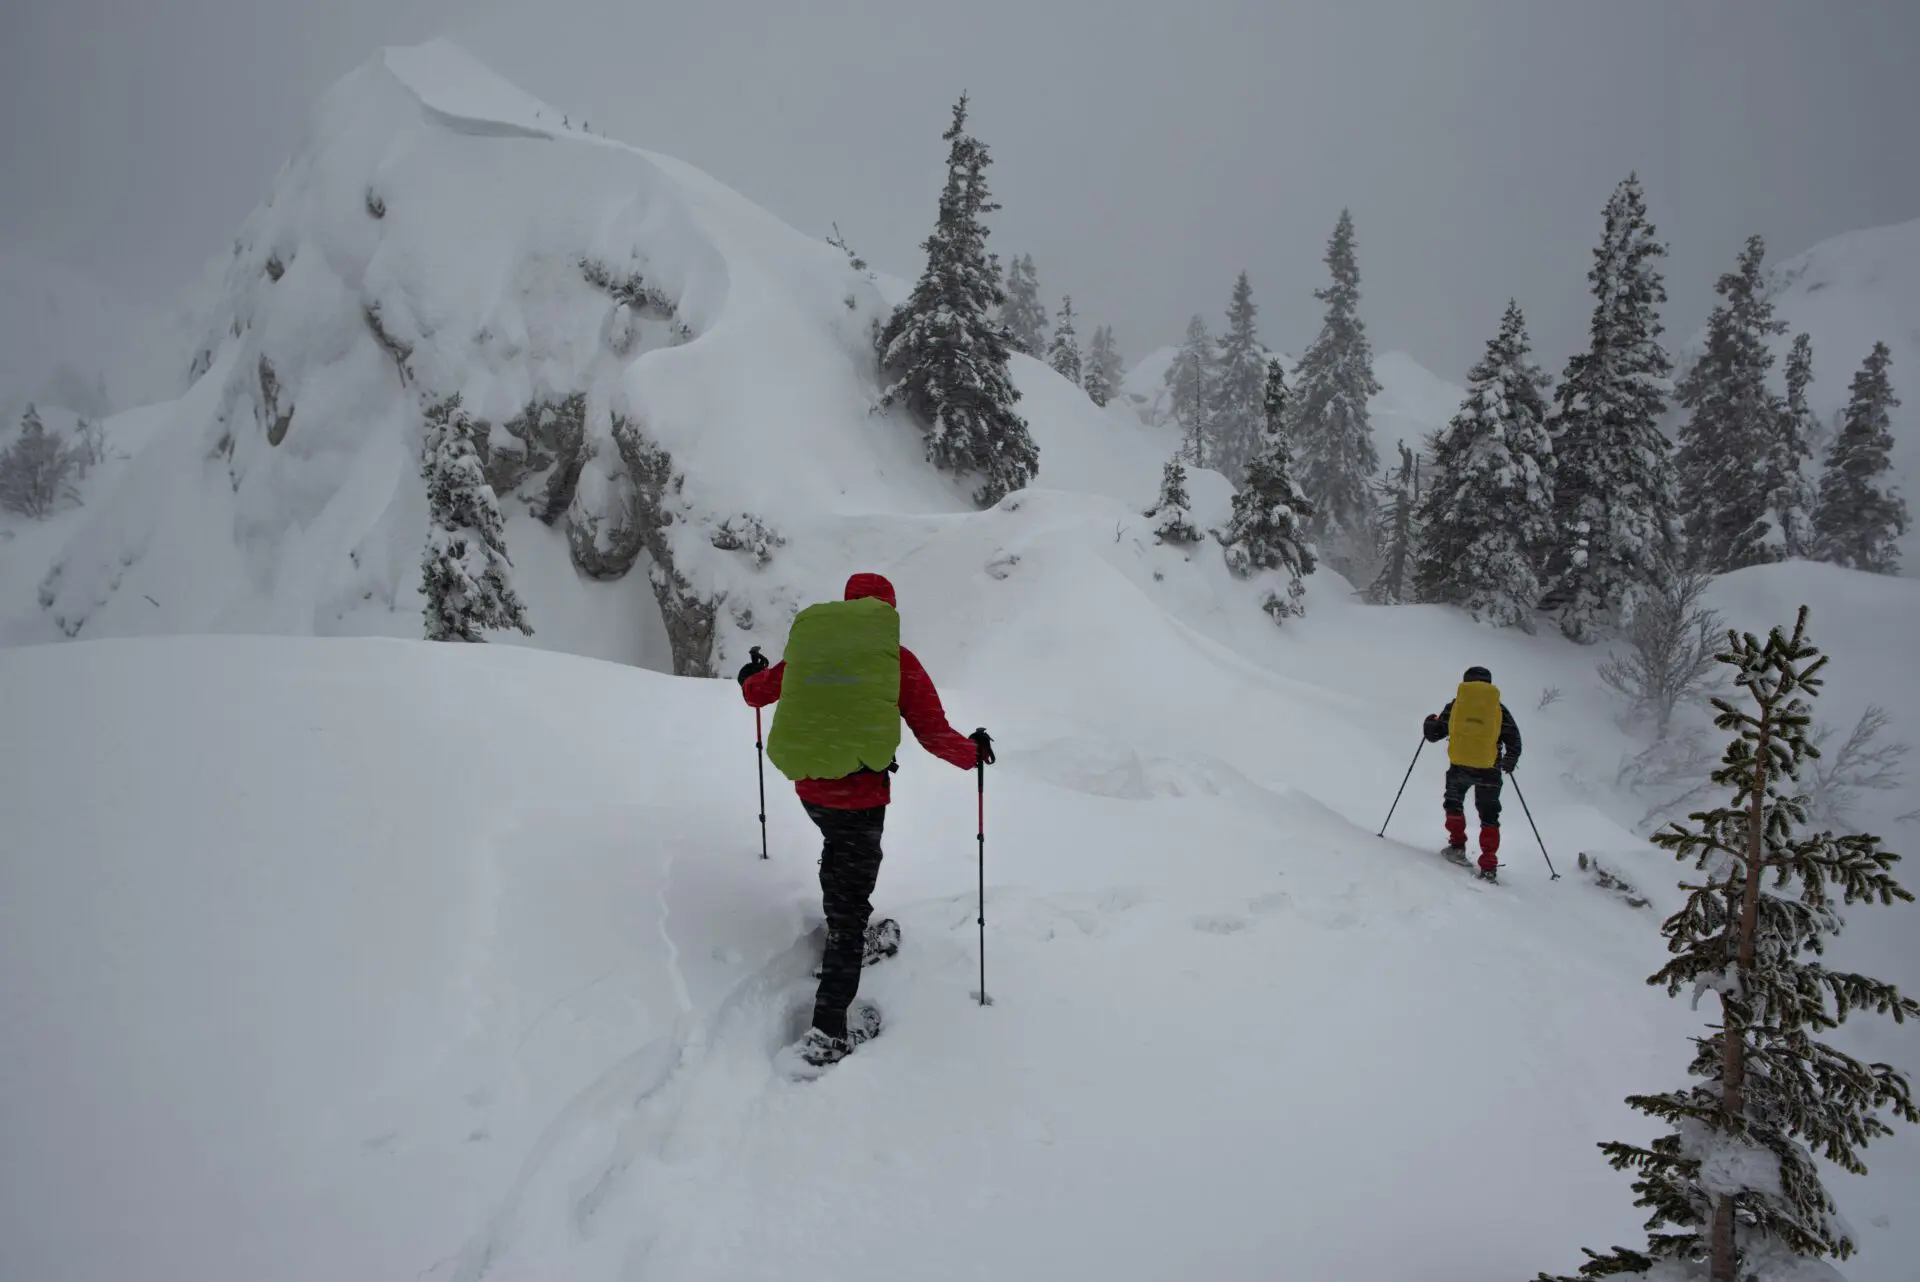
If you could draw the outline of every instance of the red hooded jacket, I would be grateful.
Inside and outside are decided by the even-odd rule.
[[[898,702],[901,716],[924,749],[961,769],[974,769],[979,759],[976,744],[950,727],[935,687],[920,661],[904,645],[900,650],[900,687]],[[890,774],[885,771],[863,770],[839,779],[801,779],[794,784],[801,801],[830,809],[856,810],[886,806],[890,800]],[[748,705],[760,709],[780,699],[785,661],[747,679],[741,688]],[[892,607],[897,605],[893,584],[879,574],[861,573],[853,575],[845,585],[844,600],[878,597]]]

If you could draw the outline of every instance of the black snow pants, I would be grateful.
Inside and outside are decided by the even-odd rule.
[[[857,810],[833,809],[806,803],[805,809],[824,837],[820,876],[827,931],[820,981],[816,995],[813,1026],[836,1038],[847,1036],[847,1012],[857,994],[863,965],[866,928],[872,913],[871,898],[882,861],[881,841],[886,807]]]
[[[1480,768],[1450,764],[1445,779],[1443,809],[1447,815],[1463,815],[1466,795],[1469,790],[1474,791],[1476,808],[1482,826],[1498,828],[1501,809],[1502,771],[1497,767]]]

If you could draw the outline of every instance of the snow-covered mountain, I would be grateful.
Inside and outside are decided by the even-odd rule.
[[[334,89],[224,268],[185,396],[110,419],[111,448],[76,509],[1,529],[0,622],[46,644],[0,650],[0,1276],[45,1282],[425,1279],[429,1282],[970,1278],[1472,1280],[1575,1268],[1580,1246],[1636,1241],[1643,1215],[1592,1145],[1646,1130],[1622,1097],[1677,1086],[1705,1016],[1642,982],[1664,957],[1656,911],[1628,907],[1578,868],[1592,851],[1663,908],[1676,867],[1637,836],[1646,801],[1618,782],[1634,739],[1579,646],[1481,627],[1443,607],[1363,607],[1329,574],[1308,580],[1308,614],[1277,629],[1214,549],[1157,546],[1141,516],[1173,438],[1120,403],[1103,411],[1037,361],[1014,362],[1041,456],[1041,483],[982,513],[923,461],[913,425],[872,414],[871,322],[902,292],[685,164],[583,133],[444,44],[384,52]],[[1001,752],[983,787],[904,743],[876,904],[904,925],[903,949],[863,981],[888,1014],[884,1035],[817,1082],[796,1086],[773,1068],[804,1017],[818,942],[817,835],[778,776],[765,781],[771,858],[761,862],[753,719],[724,675],[752,642],[778,653],[790,614],[859,568],[884,571],[954,723],[992,727]],[[493,426],[487,455],[539,648],[421,643],[417,583],[425,517],[414,455],[421,401],[457,392]],[[1713,590],[1734,626],[1764,629],[1807,601],[1834,665],[1817,714],[1841,727],[1879,703],[1907,738],[1920,717],[1908,641],[1920,624],[1920,585],[1797,562],[1727,575]],[[1424,751],[1385,839],[1375,837],[1419,732],[1468,664],[1490,665],[1526,733],[1525,798],[1563,879],[1510,807],[1500,884],[1473,882],[1438,859],[1442,754]],[[1870,1178],[1832,1177],[1862,1243],[1853,1282],[1907,1282],[1920,1247],[1920,1135],[1874,1144]],[[1911,909],[1869,909],[1836,946],[1837,958],[1920,991]],[[1375,419],[1436,426],[1460,393],[1389,353]],[[1849,1044],[1872,1057],[1920,1067],[1920,1029],[1863,1025]],[[1865,794],[1860,823],[1898,836],[1908,797]],[[1196,516],[1224,516],[1224,481],[1195,477]],[[979,1004],[981,884],[989,1007]]]
[[[326,94],[299,149],[241,231],[193,366],[199,376],[109,498],[101,496],[28,598],[17,584],[0,608],[17,637],[237,631],[419,635],[418,561],[427,517],[415,456],[422,403],[457,393],[490,428],[487,470],[509,513],[508,538],[539,645],[686,673],[713,673],[744,656],[744,639],[776,637],[798,604],[830,586],[820,551],[910,546],[931,516],[965,510],[962,487],[926,468],[911,424],[867,413],[876,387],[870,330],[887,309],[881,287],[824,242],[799,234],[692,167],[581,131],[443,42],[385,52]],[[1140,427],[1111,420],[1036,362],[1018,369],[1042,448],[1040,484],[1150,498],[1157,450]]]
[[[1376,356],[1373,370],[1383,389],[1368,404],[1377,449],[1383,464],[1397,458],[1396,444],[1402,440],[1418,451],[1425,436],[1448,421],[1464,399],[1464,390],[1434,374],[1405,352],[1393,351]],[[1117,403],[1129,406],[1144,422],[1161,427],[1171,421],[1165,374],[1179,353],[1178,347],[1168,346],[1152,350],[1126,373]],[[1275,352],[1290,377],[1295,369],[1294,357]]]
[[[1894,469],[1912,512],[1920,516],[1920,219],[1906,223],[1846,233],[1826,240],[1771,270],[1770,298],[1787,330],[1771,341],[1777,357],[1776,382],[1782,381],[1785,358],[1795,335],[1804,332],[1811,336],[1816,376],[1808,400],[1826,429],[1813,465],[1817,469],[1847,403],[1851,381],[1877,341],[1886,341],[1892,353],[1891,380],[1904,405],[1893,412]],[[1902,542],[1904,574],[1920,573],[1920,520]],[[1704,330],[1685,343],[1678,352],[1682,370],[1705,348]]]

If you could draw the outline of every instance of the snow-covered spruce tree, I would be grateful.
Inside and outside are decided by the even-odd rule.
[[[1808,401],[1807,389],[1814,380],[1811,340],[1807,332],[1796,335],[1785,364],[1786,396],[1782,410],[1783,420],[1774,440],[1773,480],[1777,486],[1770,505],[1769,519],[1780,532],[1781,547],[1787,558],[1811,557],[1813,542],[1812,518],[1817,498],[1808,470],[1817,423]]]
[[[1122,361],[1110,326],[1098,326],[1094,332],[1087,358],[1084,386],[1090,398],[1096,405],[1104,407],[1120,389],[1123,374]]]
[[[1401,604],[1414,599],[1414,571],[1419,543],[1420,459],[1402,440],[1397,446],[1400,461],[1398,467],[1387,472],[1375,487],[1379,495],[1377,543],[1381,549],[1381,569],[1367,589],[1366,597],[1373,604]]]
[[[1842,906],[1912,900],[1889,871],[1899,858],[1872,836],[1804,832],[1807,800],[1796,786],[1811,747],[1809,699],[1818,694],[1825,659],[1806,637],[1807,609],[1802,607],[1790,636],[1776,626],[1765,641],[1732,633],[1719,661],[1729,666],[1745,706],[1716,698],[1718,728],[1734,733],[1713,782],[1732,793],[1727,804],[1691,815],[1652,838],[1704,875],[1683,886],[1688,902],[1662,925],[1671,958],[1648,983],[1719,997],[1720,1022],[1697,1042],[1689,1087],[1661,1094],[1629,1097],[1627,1103],[1673,1128],[1646,1146],[1611,1141],[1600,1146],[1615,1169],[1635,1172],[1636,1204],[1651,1211],[1647,1249],[1589,1253],[1580,1279],[1625,1275],[1727,1282],[1785,1276],[1797,1261],[1849,1256],[1855,1247],[1815,1164],[1815,1154],[1850,1172],[1865,1172],[1859,1150],[1892,1130],[1881,1113],[1920,1122],[1905,1076],[1887,1064],[1865,1064],[1817,1038],[1863,1008],[1901,1021],[1920,1014],[1920,1005],[1878,979],[1829,969],[1815,959],[1842,925]]]
[[[421,468],[429,506],[429,528],[421,565],[426,640],[484,642],[486,631],[513,627],[530,636],[533,630],[511,582],[512,567],[505,547],[503,522],[494,491],[486,480],[473,440],[475,427],[456,394],[426,409]]]
[[[1818,559],[1884,575],[1898,572],[1897,541],[1909,528],[1906,502],[1890,482],[1890,411],[1900,405],[1889,378],[1890,351],[1884,342],[1878,342],[1851,384],[1850,399],[1842,426],[1827,455],[1820,481],[1814,520],[1815,553]]]
[[[1048,352],[1048,362],[1055,371],[1078,386],[1083,383],[1083,360],[1077,339],[1071,295],[1064,296],[1061,308],[1057,315],[1054,333]]]
[[[1243,270],[1236,280],[1227,314],[1227,327],[1218,343],[1206,415],[1209,464],[1236,486],[1244,484],[1247,464],[1260,449],[1265,428],[1264,400],[1266,388],[1268,358],[1260,346],[1256,328],[1257,310],[1247,273]]]
[[[1370,542],[1373,511],[1371,483],[1380,467],[1369,421],[1368,401],[1382,389],[1373,374],[1371,346],[1358,313],[1360,280],[1351,215],[1343,209],[1325,255],[1332,283],[1314,294],[1327,305],[1322,330],[1298,363],[1288,432],[1299,455],[1299,478],[1314,511],[1309,534],[1334,550],[1329,559],[1339,569],[1349,559],[1338,551],[1342,543],[1355,538]]]
[[[1189,497],[1186,490],[1186,470],[1178,454],[1164,465],[1160,489],[1154,505],[1143,515],[1155,521],[1154,534],[1158,542],[1185,546],[1197,543],[1201,536],[1192,519]]]
[[[1659,426],[1671,362],[1658,340],[1663,329],[1656,310],[1667,297],[1656,263],[1667,251],[1655,238],[1636,175],[1619,184],[1606,206],[1604,231],[1588,276],[1595,299],[1588,350],[1573,355],[1556,394],[1556,410],[1549,425],[1553,442],[1556,529],[1545,600],[1568,638],[1591,643],[1609,626],[1630,616],[1639,598],[1669,573],[1678,552],[1679,527],[1669,443]]]
[[[64,502],[78,502],[79,496],[71,480],[76,472],[84,473],[85,448],[67,446],[57,433],[47,430],[35,405],[29,403],[22,416],[20,434],[4,453],[0,453],[0,508],[35,519],[51,516]]]
[[[1185,341],[1163,379],[1170,392],[1170,414],[1182,433],[1181,457],[1187,464],[1198,467],[1212,467],[1207,417],[1214,374],[1212,341],[1201,318],[1196,315],[1190,320]]]
[[[1422,544],[1414,572],[1419,600],[1460,606],[1479,620],[1532,632],[1540,590],[1538,569],[1554,540],[1552,446],[1546,427],[1545,377],[1532,359],[1524,318],[1517,304],[1510,301],[1498,333],[1470,374],[1468,394],[1453,419],[1430,440],[1434,463],[1421,508]]]
[[[1015,349],[1035,358],[1043,358],[1047,350],[1047,313],[1040,299],[1036,268],[1030,254],[1015,257],[1010,265],[1000,315],[1002,323],[1009,332]]]
[[[1037,471],[1039,451],[1023,418],[1014,410],[1020,396],[1007,371],[1012,338],[994,316],[1006,298],[999,285],[997,266],[987,252],[984,215],[996,209],[983,175],[990,161],[985,145],[965,132],[967,97],[954,106],[952,124],[942,137],[949,143],[948,174],[934,231],[925,243],[928,263],[909,300],[896,310],[877,338],[882,368],[890,380],[877,402],[881,410],[902,402],[922,425],[927,458],[943,471],[980,478],[974,499],[984,508],[1028,484]]]
[[[1734,271],[1721,275],[1715,289],[1722,300],[1709,316],[1706,351],[1676,386],[1677,403],[1692,412],[1679,432],[1675,464],[1690,563],[1710,573],[1722,573],[1777,559],[1783,554],[1780,533],[1772,529],[1769,514],[1775,494],[1785,479],[1774,471],[1780,459],[1779,435],[1787,425],[1785,410],[1767,384],[1774,362],[1768,339],[1785,331],[1785,323],[1776,319],[1765,292],[1764,241],[1756,235],[1748,237]]]
[[[1264,403],[1267,410],[1260,446],[1246,467],[1245,483],[1232,499],[1232,513],[1227,530],[1220,536],[1228,569],[1238,577],[1247,578],[1260,571],[1281,570],[1289,576],[1285,596],[1269,591],[1262,606],[1276,623],[1304,613],[1304,578],[1317,569],[1318,555],[1305,533],[1314,509],[1293,477],[1293,464],[1285,427],[1286,390],[1278,361],[1269,363]]]

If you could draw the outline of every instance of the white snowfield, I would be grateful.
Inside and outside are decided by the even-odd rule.
[[[1600,850],[1644,890],[1674,870],[1607,817],[1629,805],[1601,786],[1624,743],[1572,646],[1488,632],[1432,607],[1372,610],[1317,591],[1307,620],[1275,632],[1243,592],[1197,580],[1182,598],[1154,596],[1179,558],[1099,541],[1063,499],[957,526],[895,565],[908,641],[930,666],[957,726],[992,725],[1003,749],[987,778],[987,985],[994,1004],[977,1007],[974,778],[906,748],[877,903],[905,927],[901,954],[866,973],[887,1031],[816,1083],[792,1084],[773,1065],[808,1012],[817,939],[816,836],[781,779],[768,780],[772,860],[759,860],[751,716],[733,687],[524,650],[370,639],[164,638],[13,649],[0,655],[0,800],[9,819],[0,868],[0,1170],[0,1276],[43,1282],[394,1279],[1223,1278],[1480,1279],[1575,1265],[1578,1246],[1638,1241],[1626,1187],[1591,1146],[1643,1130],[1622,1096],[1676,1084],[1698,1016],[1640,981],[1661,962],[1656,913],[1629,908],[1575,873],[1575,851]],[[1565,878],[1552,883],[1511,796],[1504,883],[1486,887],[1438,859],[1441,753],[1426,749],[1386,841],[1373,835],[1429,712],[1474,660],[1493,667],[1529,740],[1520,778]],[[1919,711],[1897,650],[1872,644],[1920,624],[1920,593],[1822,567],[1787,566],[1737,575],[1722,597],[1751,625],[1806,597],[1836,658],[1834,715],[1891,696],[1905,724]],[[1909,1210],[1920,1187],[1920,1147],[1906,1134],[1871,1150],[1872,1178],[1833,1182],[1866,1248],[1848,1272],[1858,1282],[1902,1282],[1920,1244]],[[1916,986],[1911,910],[1868,911],[1841,954]],[[1915,1066],[1915,1031],[1862,1026],[1870,1052]],[[1004,580],[985,561],[1008,543],[1025,554]],[[1568,697],[1532,711],[1547,683]]]
[[[671,1282],[1187,1278],[1466,1282],[1574,1269],[1581,1248],[1642,1241],[1628,1187],[1593,1144],[1649,1132],[1622,1097],[1676,1086],[1705,1015],[1648,987],[1678,866],[1633,833],[1645,803],[1613,782],[1633,739],[1578,646],[1491,630],[1439,607],[1366,608],[1330,573],[1310,580],[1308,616],[1276,629],[1214,547],[1157,547],[1143,516],[1174,434],[1117,406],[1103,413],[1036,361],[1015,364],[1043,460],[1039,484],[982,513],[923,463],[911,424],[872,416],[868,325],[895,291],[688,167],[579,132],[443,44],[387,53],[340,86],[241,242],[206,373],[182,401],[119,417],[88,504],[0,544],[0,619],[14,641],[55,638],[52,614],[81,620],[77,641],[0,652],[0,1279],[36,1282]],[[1001,759],[986,775],[986,1007],[979,1006],[975,778],[904,745],[876,907],[903,924],[901,953],[865,973],[886,1031],[814,1083],[789,1082],[774,1061],[806,1021],[818,944],[817,834],[777,773],[766,778],[771,859],[759,859],[753,718],[731,681],[665,676],[664,628],[641,566],[612,584],[577,577],[562,537],[510,503],[509,547],[538,632],[526,646],[418,643],[417,560],[425,529],[410,419],[426,382],[499,422],[541,388],[588,388],[592,429],[640,416],[686,474],[672,548],[692,578],[721,592],[724,673],[856,569],[885,572],[956,728],[991,727]],[[1786,622],[1802,601],[1837,665],[1820,716],[1844,727],[1875,702],[1911,737],[1920,709],[1910,661],[1920,584],[1794,563],[1727,576],[1715,599],[1742,628]],[[1554,882],[1510,791],[1501,884],[1483,885],[1439,858],[1442,750],[1424,748],[1386,839],[1374,836],[1432,712],[1471,663],[1490,666],[1527,739],[1518,779],[1564,878]],[[1831,1177],[1864,1251],[1845,1267],[1854,1282],[1911,1282],[1920,1236],[1920,1147],[1907,1133],[1869,1149],[1870,1177]],[[1913,909],[1864,910],[1834,956],[1920,992]],[[582,252],[633,265],[674,296],[674,320],[625,317],[578,274]],[[748,510],[787,536],[766,565],[711,545],[716,521]],[[1920,1028],[1850,1027],[1854,1050],[1920,1069]],[[1859,823],[1911,844],[1911,790],[1866,796]],[[256,403],[263,355],[296,412],[276,446]],[[1576,870],[1584,849],[1656,902],[1635,910]],[[615,454],[590,461],[580,510],[620,496]],[[1195,520],[1225,521],[1225,481],[1191,476]],[[412,346],[406,386],[363,315],[376,300],[387,334]]]

